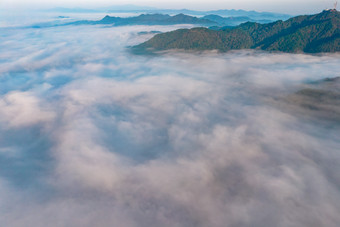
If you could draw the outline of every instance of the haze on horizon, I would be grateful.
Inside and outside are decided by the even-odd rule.
[[[120,1],[116,0],[112,1],[108,0],[77,0],[71,1],[61,0],[57,1],[53,0],[4,0],[0,2],[0,9],[19,9],[21,10],[26,9],[30,10],[40,8],[67,7],[79,7],[90,8],[109,7],[120,6],[129,4],[139,6],[143,6],[159,8],[176,9],[181,9],[185,8],[195,10],[206,10],[229,9],[239,9],[248,10],[265,11],[294,14],[301,14],[316,13],[328,8],[332,8],[334,1],[332,0],[300,0],[302,1],[284,0],[273,1],[265,0],[230,0],[226,1],[218,0],[213,0],[208,2],[201,0],[188,0],[184,1],[174,0],[173,1],[167,0],[158,1],[154,0],[134,0]]]

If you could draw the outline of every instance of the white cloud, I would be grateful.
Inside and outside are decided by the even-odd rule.
[[[43,107],[38,98],[33,95],[32,93],[28,92],[11,92],[0,99],[0,116],[2,124],[7,125],[11,127],[22,127],[29,126],[34,124],[48,122],[54,120],[55,114],[46,107]]]
[[[8,55],[7,61],[0,61],[2,85],[0,100],[0,121],[5,127],[1,128],[0,148],[6,148],[0,155],[0,166],[5,170],[0,172],[0,211],[6,210],[6,215],[0,215],[0,223],[7,226],[110,226],[115,225],[125,227],[146,226],[336,226],[340,221],[337,213],[340,208],[339,191],[339,125],[309,116],[309,111],[301,110],[305,115],[296,114],[296,107],[283,103],[285,95],[296,91],[305,80],[315,80],[335,76],[339,63],[339,55],[318,56],[275,54],[240,51],[225,54],[209,53],[199,54],[169,53],[155,57],[130,55],[124,47],[147,39],[137,35],[138,31],[175,29],[160,26],[148,27],[142,26],[117,28],[94,26],[81,26],[33,30],[22,28],[22,35],[7,30],[9,39],[13,37],[14,43],[3,46],[2,59]],[[18,60],[14,50],[19,46],[26,46],[25,53],[34,50],[34,54]],[[44,125],[44,134],[34,130],[35,125]],[[13,156],[6,154],[13,149],[22,151]],[[2,138],[11,138],[10,143]],[[33,171],[42,167],[44,171]]]

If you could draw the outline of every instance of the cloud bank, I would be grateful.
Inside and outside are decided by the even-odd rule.
[[[0,223],[5,226],[120,226],[124,227],[149,226],[232,226],[336,226],[340,221],[338,213],[340,209],[340,152],[340,123],[313,117],[308,111],[286,103],[285,97],[299,90],[305,82],[338,76],[339,55],[312,56],[306,55],[271,54],[249,51],[230,52],[224,55],[213,53],[190,54],[169,52],[159,56],[134,56],[125,47],[147,40],[151,35],[137,35],[142,31],[165,31],[177,27],[145,26],[112,27],[90,26],[39,29],[3,29],[0,45],[0,187]]]

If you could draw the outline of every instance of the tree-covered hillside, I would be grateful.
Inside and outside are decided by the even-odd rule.
[[[262,24],[251,22],[244,23],[238,26],[222,28],[220,30],[204,28],[182,29],[157,35],[148,41],[139,45],[135,48],[162,50],[173,49],[198,50],[211,50],[215,49],[223,52],[234,49],[258,49],[271,51],[316,53],[319,52],[335,52],[340,51],[340,13],[335,10],[328,10],[315,15],[308,15],[295,17],[285,21],[278,21],[267,24]]]

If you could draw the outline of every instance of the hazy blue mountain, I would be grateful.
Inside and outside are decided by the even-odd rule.
[[[202,17],[202,19],[206,19],[212,21],[213,21],[219,24],[219,26],[236,26],[242,23],[249,22],[268,23],[273,22],[270,20],[266,20],[262,19],[258,20],[245,16],[227,17],[223,17],[218,15],[212,14]]]
[[[94,13],[98,12],[115,13],[126,13],[149,14],[167,14],[172,15],[183,14],[195,16],[205,16],[213,14],[218,16],[225,17],[248,17],[258,22],[262,20],[263,22],[267,21],[272,22],[278,20],[285,20],[291,17],[291,15],[278,13],[268,12],[261,12],[229,9],[208,11],[198,11],[186,9],[158,9],[153,7],[143,6],[139,6],[129,4],[125,5],[121,5],[91,9],[77,8],[65,8],[59,7],[46,10],[51,12],[70,13]]]
[[[147,13],[152,14],[156,13],[163,14],[168,14],[172,15],[179,14],[183,14],[199,16],[204,16],[213,14],[216,15],[223,17],[249,17],[258,20],[266,20],[273,21],[281,19],[281,20],[285,20],[291,17],[291,15],[285,14],[276,13],[268,12],[261,12],[241,10],[235,10],[233,9],[229,10],[225,9],[225,10],[203,11],[198,11],[186,9],[151,9],[142,10],[144,9],[134,10],[125,10],[117,9],[115,10],[109,10],[109,12],[124,12],[129,13],[133,12],[134,13]]]
[[[97,24],[111,24],[116,26],[133,25],[162,25],[185,24],[198,24],[202,26],[213,26],[218,28],[214,30],[224,28],[227,26],[235,26],[248,21],[255,22],[269,22],[265,20],[255,20],[245,16],[241,17],[227,17],[227,18],[216,15],[209,15],[201,17],[197,17],[188,15],[182,13],[172,16],[168,14],[162,14],[156,13],[154,14],[142,14],[138,16],[130,17],[119,17],[111,16],[107,15],[102,19],[98,21],[90,21],[86,20],[67,23],[66,25]]]
[[[94,25],[99,24],[111,24],[116,26],[133,25],[162,25],[185,24],[196,24],[206,26],[216,25],[219,23],[207,19],[190,16],[182,14],[178,14],[173,16],[166,14],[142,14],[135,17],[126,17],[128,18],[119,17],[105,16],[102,20],[96,21],[80,21],[72,22],[65,25],[71,25],[92,24]]]
[[[231,9],[233,10],[221,10],[209,11],[206,13],[218,15],[226,17],[249,17],[253,19],[260,20],[279,20],[279,19],[283,20],[287,19],[291,17],[290,15],[277,13],[267,12],[248,11],[242,10],[237,10]]]
[[[340,13],[335,10],[328,10],[315,15],[308,15],[295,17],[285,21],[277,21],[273,23],[265,24],[261,24],[252,22],[248,22],[232,28],[228,27],[221,30],[202,28],[182,29],[157,35],[148,41],[134,48],[162,50],[174,49],[197,50],[211,50],[215,49],[223,52],[234,49],[258,49],[270,51],[295,52],[306,52],[310,53],[325,52],[335,52],[340,51]]]
[[[73,21],[69,20],[65,21],[61,19],[70,19],[66,16],[59,16],[57,21],[53,21],[49,22],[39,23],[28,26],[31,28],[39,28],[60,26],[75,25],[101,25],[99,24],[116,26],[137,25],[164,25],[187,24],[195,24],[201,26],[215,26],[220,27],[226,24],[220,24],[217,22],[206,19],[182,14],[178,14],[173,16],[166,14],[140,14],[142,15],[131,17],[124,17],[106,16],[102,19],[97,21],[89,20]]]

